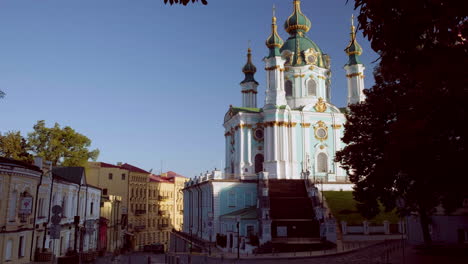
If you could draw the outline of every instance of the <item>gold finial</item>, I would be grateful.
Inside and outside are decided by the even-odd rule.
[[[294,6],[295,10],[300,12],[301,11],[300,8],[300,0],[294,0]]]
[[[248,40],[248,53],[251,53],[251,40]]]
[[[272,24],[276,24],[276,19],[275,12],[276,14],[276,9],[275,5],[273,5],[272,14]]]
[[[353,39],[354,39],[355,33],[354,18],[354,14],[352,14],[351,19],[351,34]]]

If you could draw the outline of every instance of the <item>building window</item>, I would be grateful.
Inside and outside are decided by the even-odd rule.
[[[317,171],[320,172],[327,172],[328,170],[328,159],[326,154],[322,152],[323,153],[319,153],[317,157]]]
[[[94,204],[95,203],[91,202],[90,207],[90,215],[93,215],[93,210]]]
[[[25,253],[24,236],[20,236],[19,239],[18,256],[19,258],[24,257]]]
[[[308,96],[316,96],[316,82],[312,79],[311,78],[308,82],[308,86],[307,84],[308,90]]]
[[[102,195],[108,195],[108,189],[106,188],[105,187],[102,191]]]
[[[236,207],[236,195],[235,191],[231,191],[229,192],[228,205],[230,207]]]
[[[16,220],[16,210],[17,206],[18,192],[16,191],[14,191],[11,196],[11,198],[9,202],[9,222],[15,222]]]
[[[126,174],[122,174],[121,177],[122,180],[125,180],[126,178]]]
[[[291,80],[286,80],[285,83],[285,92],[286,96],[291,96],[293,95],[293,91],[292,82]]]
[[[113,175],[114,174],[110,173],[108,175],[109,180],[112,180],[113,179]]]
[[[10,261],[12,256],[13,244],[13,240],[11,239],[9,239],[6,244],[5,249],[5,261]]]

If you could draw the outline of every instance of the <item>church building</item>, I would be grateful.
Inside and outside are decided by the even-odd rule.
[[[278,33],[277,20],[273,14],[270,34],[266,41],[267,54],[264,59],[266,75],[264,104],[258,105],[257,98],[259,84],[254,77],[257,69],[252,60],[252,50],[248,49],[246,63],[242,70],[245,76],[240,85],[242,104],[238,106],[230,106],[224,117],[225,139],[225,171],[216,171],[197,177],[186,183],[184,191],[184,217],[183,232],[204,241],[216,242],[218,247],[230,252],[247,252],[267,242],[280,243],[286,238],[308,239],[312,242],[320,239],[319,228],[324,216],[316,208],[319,202],[314,185],[318,182],[350,189],[351,185],[347,179],[346,173],[334,159],[336,152],[344,147],[343,138],[346,108],[339,108],[331,103],[331,77],[330,58],[307,34],[311,27],[311,22],[301,10],[300,0],[293,0],[293,13],[285,20],[284,27],[289,36],[284,42]],[[359,61],[362,50],[355,37],[355,28],[352,23],[350,41],[345,50],[348,60],[345,66],[347,82],[347,104],[354,104],[364,100],[364,65]]]

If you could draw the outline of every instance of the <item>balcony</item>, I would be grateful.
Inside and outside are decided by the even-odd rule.
[[[139,216],[138,215],[146,214],[146,210],[135,210],[135,215]]]
[[[138,232],[141,231],[143,231],[146,227],[146,225],[138,225],[134,227],[134,230]]]
[[[158,196],[158,200],[161,201],[169,199],[169,197],[167,196],[160,196],[162,195]]]
[[[163,211],[159,211],[158,214],[158,215],[163,216],[169,215],[167,214],[169,213],[165,210],[161,210]]]

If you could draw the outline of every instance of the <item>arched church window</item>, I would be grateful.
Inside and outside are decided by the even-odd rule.
[[[308,96],[316,96],[317,91],[316,90],[316,82],[312,79],[311,78],[308,82],[307,86],[308,88]]]
[[[255,173],[259,173],[259,172],[263,171],[263,166],[264,158],[262,154],[257,154],[255,157]]]
[[[319,153],[317,157],[317,171],[320,172],[327,172],[328,170],[328,158],[326,154],[324,153]]]
[[[286,80],[285,83],[285,92],[286,96],[292,96],[292,81],[288,80]]]

